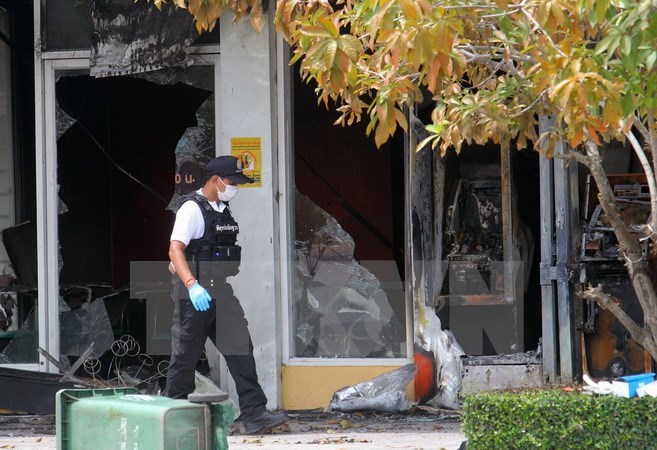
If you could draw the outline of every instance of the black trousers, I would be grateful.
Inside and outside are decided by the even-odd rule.
[[[165,395],[171,398],[185,398],[195,390],[195,369],[203,354],[205,341],[209,337],[224,357],[229,371],[235,382],[242,418],[246,420],[261,413],[265,408],[267,399],[258,381],[252,343],[243,309],[235,296],[231,285],[226,283],[205,286],[213,300],[210,303],[210,310],[197,312],[188,297],[188,292],[175,274],[173,281],[173,294],[174,306],[172,330],[172,353],[168,371]]]

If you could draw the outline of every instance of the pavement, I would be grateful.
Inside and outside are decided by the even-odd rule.
[[[264,449],[268,450],[291,449],[360,449],[441,449],[458,450],[465,439],[460,429],[460,416],[453,411],[419,407],[405,414],[347,413],[330,413],[319,411],[289,412],[290,419],[287,424],[260,435],[243,435],[240,422],[232,423],[228,439],[230,449]],[[0,416],[0,449],[56,449],[54,416]]]

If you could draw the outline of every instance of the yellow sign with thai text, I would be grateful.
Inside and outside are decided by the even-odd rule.
[[[231,155],[235,156],[241,161],[244,174],[254,180],[254,183],[245,184],[240,186],[241,188],[248,187],[262,187],[262,180],[261,137],[237,137],[231,139]]]

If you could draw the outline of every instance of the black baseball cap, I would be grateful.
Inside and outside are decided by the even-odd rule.
[[[253,183],[254,180],[243,174],[242,163],[238,158],[230,155],[225,155],[214,158],[207,163],[206,170],[209,176],[217,175],[224,178],[227,178],[237,184]]]

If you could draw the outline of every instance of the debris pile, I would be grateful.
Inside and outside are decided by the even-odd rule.
[[[657,384],[654,373],[643,373],[632,375],[623,376],[610,381],[604,380],[597,382],[592,379],[589,375],[584,374],[583,379],[586,385],[583,388],[584,391],[604,395],[614,395],[627,398],[650,396],[657,397]]]

